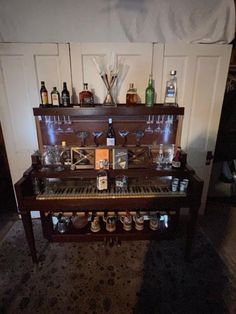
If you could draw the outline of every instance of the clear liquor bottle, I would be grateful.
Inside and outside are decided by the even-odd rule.
[[[129,105],[134,105],[138,103],[138,99],[137,90],[138,89],[134,88],[134,84],[132,83],[130,83],[129,88],[126,95],[126,104]]]
[[[177,78],[176,73],[178,73],[174,70],[171,70],[170,73],[170,77],[168,81],[166,83],[165,99],[164,102],[165,105],[177,105]]]

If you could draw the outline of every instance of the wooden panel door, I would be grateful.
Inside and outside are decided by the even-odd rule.
[[[195,169],[197,173],[204,181],[204,191],[202,199],[202,210],[205,205],[212,165],[206,165],[206,157],[208,150],[214,152],[222,106],[225,87],[231,51],[231,45],[217,45],[181,44],[177,45],[169,44],[165,45],[162,76],[161,95],[161,101],[164,101],[165,87],[169,72],[172,69],[177,70],[178,86],[178,101],[179,105],[185,107],[185,114],[182,131],[181,144],[183,148],[188,154],[188,163]],[[154,60],[159,58],[154,54]]]
[[[66,44],[10,44],[0,43],[0,117],[7,151],[12,179],[14,183],[22,176],[22,174],[31,164],[30,156],[38,147],[36,134],[35,123],[33,116],[32,107],[38,106],[40,102],[39,89],[41,80],[45,80],[49,93],[53,86],[57,86],[60,91],[64,80],[68,83],[68,87],[71,91],[71,82],[69,52],[69,46]]]
[[[70,43],[72,75],[73,87],[78,97],[80,91],[83,89],[83,82],[88,83],[95,96],[95,103],[103,103],[106,93],[103,82],[99,75],[93,62],[91,57],[103,57],[105,65],[109,64],[110,57],[113,51],[115,58],[121,62],[122,64],[121,70],[118,79],[118,83],[116,86],[116,98],[118,103],[125,103],[126,99],[126,93],[129,87],[129,83],[134,83],[141,101],[143,104],[145,100],[145,90],[147,86],[149,75],[152,70],[152,62],[153,46],[151,43],[147,44],[131,43],[84,43],[80,44],[74,43]],[[160,45],[158,52],[161,58],[163,54],[163,46]]]

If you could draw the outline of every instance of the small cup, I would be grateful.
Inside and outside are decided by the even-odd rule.
[[[68,223],[68,219],[65,217],[61,217],[59,220],[58,218],[57,229],[59,233],[65,233],[67,230]]]
[[[144,216],[137,213],[133,218],[133,219],[135,223],[135,229],[138,230],[143,230],[144,228]]]
[[[114,216],[110,216],[104,217],[103,215],[103,220],[106,224],[106,230],[109,232],[114,232],[116,229],[116,217]]]
[[[95,216],[93,220],[92,222],[91,220],[91,226],[90,228],[92,232],[97,232],[101,230],[99,218],[99,216]]]
[[[121,215],[120,220],[123,225],[123,229],[126,231],[130,231],[132,228],[132,216],[130,215],[124,215],[126,216],[122,216]]]

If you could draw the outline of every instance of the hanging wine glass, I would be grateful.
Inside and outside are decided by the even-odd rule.
[[[69,115],[68,115],[66,119],[66,116],[63,116],[63,121],[66,126],[67,124],[67,127],[65,131],[65,133],[72,133],[74,132],[71,126],[72,126],[72,122]]]
[[[57,123],[56,123],[58,126],[56,130],[57,133],[64,133],[63,129],[61,128],[62,122],[59,115],[58,117],[57,115]]]
[[[123,139],[123,144],[122,145],[123,147],[126,146],[128,134],[129,134],[129,131],[125,130],[119,130],[119,134]]]
[[[146,120],[147,128],[145,128],[145,133],[153,133],[153,130],[151,126],[154,122],[154,115],[152,116],[153,115],[149,115],[147,121]]]

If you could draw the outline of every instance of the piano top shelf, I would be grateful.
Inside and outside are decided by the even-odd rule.
[[[168,106],[161,104],[156,104],[152,107],[147,107],[143,104],[138,104],[134,106],[128,106],[125,104],[118,104],[117,107],[106,107],[100,104],[95,104],[94,107],[80,107],[79,105],[75,105],[69,108],[58,107],[54,108],[42,108],[44,107],[33,108],[34,116],[55,116],[59,115],[80,116],[134,116],[157,115],[179,115],[184,116],[184,107]]]
[[[134,168],[122,170],[120,169],[115,170],[113,169],[109,169],[109,177],[114,178],[119,175],[125,174],[130,178],[137,178],[137,170],[139,174],[143,179],[149,177],[155,177],[153,176],[164,177],[169,176],[178,177],[189,178],[190,175],[194,174],[192,170],[185,168],[178,170],[172,168],[166,169],[158,169],[157,170],[155,166],[151,166],[147,168]],[[25,172],[25,176],[29,174],[29,171],[32,177],[45,178],[77,179],[88,179],[97,177],[97,170],[93,169],[84,169],[70,170],[70,168],[66,168],[62,171],[57,171],[53,168],[48,167],[46,171],[42,171],[41,168],[35,169],[30,168]]]

